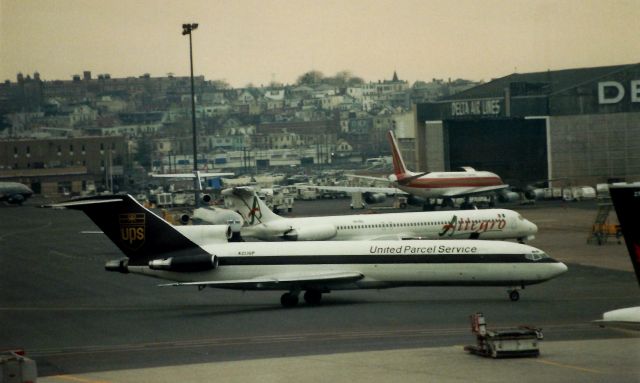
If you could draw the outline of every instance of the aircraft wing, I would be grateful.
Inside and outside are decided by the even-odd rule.
[[[377,241],[382,240],[415,240],[422,239],[414,234],[404,233],[398,233],[396,234],[389,234],[372,237],[368,237],[367,239],[369,240],[373,240]]]
[[[194,178],[197,176],[192,173],[178,173],[174,174],[151,174],[152,177],[157,178],[171,178],[175,179],[184,178]],[[214,177],[231,176],[235,173],[216,173],[200,172],[199,175],[200,178]]]
[[[316,273],[294,273],[267,275],[251,279],[211,281],[185,282],[180,282],[158,285],[161,286],[205,286],[221,288],[246,289],[261,289],[280,288],[285,289],[289,286],[306,286],[318,284],[336,284],[353,282],[362,279],[365,275],[355,272],[318,272]]]
[[[510,185],[504,184],[503,185],[480,187],[471,189],[464,190],[466,191],[460,192],[453,191],[446,193],[444,193],[442,197],[459,198],[479,195],[486,194],[508,188]]]
[[[389,182],[389,180],[388,178],[380,177],[366,176],[351,174],[345,174],[346,177],[355,178],[366,179],[370,180],[379,181]]]
[[[405,195],[409,193],[407,193],[397,188],[385,187],[369,187],[347,186],[324,186],[318,185],[314,186],[310,185],[304,185],[303,188],[311,188],[321,190],[334,191],[350,193],[383,193],[389,195],[393,195],[398,194]]]

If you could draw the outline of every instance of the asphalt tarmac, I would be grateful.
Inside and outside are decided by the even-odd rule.
[[[47,381],[164,381],[199,381],[196,371],[226,371],[226,381],[260,380],[266,372],[273,382],[302,378],[317,381],[299,370],[288,373],[284,366],[293,363],[312,374],[326,365],[312,360],[354,360],[354,364],[340,364],[343,379],[332,374],[332,381],[354,380],[349,368],[360,378],[369,371],[369,381],[385,381],[394,376],[401,378],[413,370],[402,363],[418,363],[416,359],[431,360],[441,371],[448,362],[454,375],[440,374],[436,381],[457,381],[456,369],[479,368],[477,358],[466,355],[460,345],[475,343],[468,324],[470,314],[483,311],[491,328],[503,328],[526,324],[541,327],[555,359],[558,381],[571,380],[580,368],[603,372],[581,381],[639,381],[640,341],[628,335],[590,324],[607,310],[640,305],[640,291],[623,245],[612,239],[602,247],[585,243],[596,212],[595,201],[576,203],[549,202],[531,206],[509,206],[540,226],[539,235],[530,243],[569,265],[569,271],[557,279],[522,290],[520,302],[510,302],[504,288],[448,287],[405,288],[335,292],[325,295],[320,306],[301,305],[290,310],[280,307],[280,292],[244,292],[208,289],[156,287],[160,281],[140,276],[104,272],[104,262],[121,257],[117,248],[101,234],[80,233],[98,229],[82,212],[38,208],[35,200],[22,207],[0,207],[0,349],[24,348],[38,363],[39,375]],[[349,214],[348,200],[296,202],[292,215]],[[595,344],[604,353],[595,359],[609,367],[632,361],[625,368],[595,369],[593,362],[576,351]],[[361,369],[377,357],[398,360],[390,370]],[[512,376],[489,370],[490,382]],[[538,381],[535,374],[521,377],[521,381]],[[572,356],[571,362],[559,363],[563,354]],[[171,376],[171,372],[183,374],[181,380]],[[416,376],[430,376],[428,368]],[[544,361],[544,347],[539,361]]]

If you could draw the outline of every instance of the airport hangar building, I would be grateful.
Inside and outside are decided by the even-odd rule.
[[[417,104],[415,111],[417,121],[415,141],[417,171],[455,170],[463,165],[497,173],[510,185],[518,186],[542,180],[563,179],[565,183],[556,186],[593,185],[613,180],[640,181],[640,63],[627,65],[562,70],[508,75],[435,102]]]

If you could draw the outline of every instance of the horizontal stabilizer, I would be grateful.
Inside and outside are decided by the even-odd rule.
[[[151,174],[152,177],[157,178],[171,178],[175,179],[184,178],[196,178],[196,175],[192,173],[177,173],[173,174]],[[199,172],[198,176],[201,178],[208,178],[228,176],[234,176],[234,173],[213,173]]]
[[[119,203],[123,202],[123,198],[110,198],[106,199],[87,199],[75,200],[49,205],[53,208],[61,208],[59,207],[71,208],[84,206],[97,204],[114,203]]]

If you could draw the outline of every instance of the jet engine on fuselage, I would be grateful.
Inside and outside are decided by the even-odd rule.
[[[380,203],[384,202],[386,199],[386,195],[383,193],[364,193],[363,196],[364,201],[369,204]]]
[[[293,241],[319,241],[328,240],[333,238],[337,235],[337,231],[335,226],[330,224],[326,224],[322,225],[316,225],[309,227],[302,227],[295,229],[290,229],[289,231],[285,232],[282,238],[286,240]]]
[[[513,191],[505,190],[498,193],[497,192],[498,201],[502,203],[512,202],[516,202],[520,200],[520,196],[519,193]]]
[[[531,187],[527,187],[527,188],[524,193],[525,197],[530,200],[539,200],[544,198],[545,194],[543,189]]]
[[[201,255],[192,255],[176,257],[171,257],[163,259],[157,259],[149,261],[149,268],[153,270],[161,270],[181,272],[190,272],[205,271],[217,268],[218,262],[216,255],[209,255],[203,254]]]

